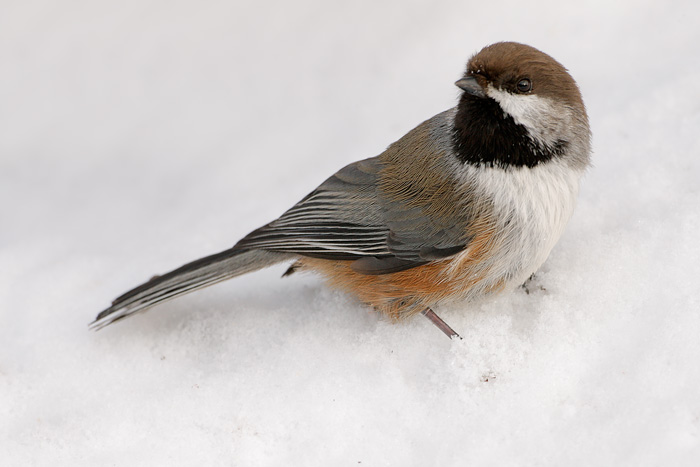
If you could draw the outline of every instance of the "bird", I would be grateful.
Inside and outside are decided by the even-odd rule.
[[[579,87],[566,68],[552,57],[531,46],[515,42],[500,42],[488,45],[470,57],[462,77],[455,82],[460,91],[457,105],[419,124],[377,156],[354,162],[339,170],[275,220],[249,233],[229,249],[191,262],[168,273],[157,276],[116,298],[89,326],[96,330],[166,301],[213,284],[283,262],[291,263],[283,277],[302,270],[320,274],[329,286],[347,292],[395,322],[422,313],[450,338],[461,337],[433,311],[446,304],[465,303],[519,287],[540,268],[563,232],[574,210],[581,178],[591,164],[591,134],[587,113]]]

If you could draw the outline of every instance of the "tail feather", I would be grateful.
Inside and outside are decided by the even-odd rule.
[[[144,311],[155,305],[176,297],[207,286],[290,259],[294,255],[258,250],[243,250],[234,248],[196,260],[161,276],[156,276],[147,282],[123,294],[113,301],[111,306],[98,314],[95,320],[89,325],[90,329],[98,330],[118,320],[138,312]]]

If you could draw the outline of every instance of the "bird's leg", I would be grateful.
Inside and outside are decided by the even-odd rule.
[[[446,335],[451,339],[455,337],[462,339],[462,337],[457,333],[446,323],[430,308],[427,308],[420,313],[427,318]]]

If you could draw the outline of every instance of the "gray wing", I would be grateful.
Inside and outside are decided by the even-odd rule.
[[[383,274],[407,269],[424,264],[430,261],[454,255],[466,246],[466,242],[451,225],[439,225],[424,213],[421,207],[410,207],[404,202],[387,200],[381,193],[380,182],[382,162],[376,157],[351,164],[340,170],[276,220],[250,233],[235,245],[233,249],[259,249],[334,260],[354,260],[353,269],[364,274]]]

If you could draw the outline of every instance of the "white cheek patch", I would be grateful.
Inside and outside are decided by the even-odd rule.
[[[494,87],[490,84],[486,90],[487,95],[496,101],[507,115],[511,116],[514,121],[527,129],[532,139],[543,145],[552,147],[560,140],[560,136],[570,124],[571,118],[569,110],[562,106],[555,106],[551,100],[534,94],[523,95],[515,94]]]

